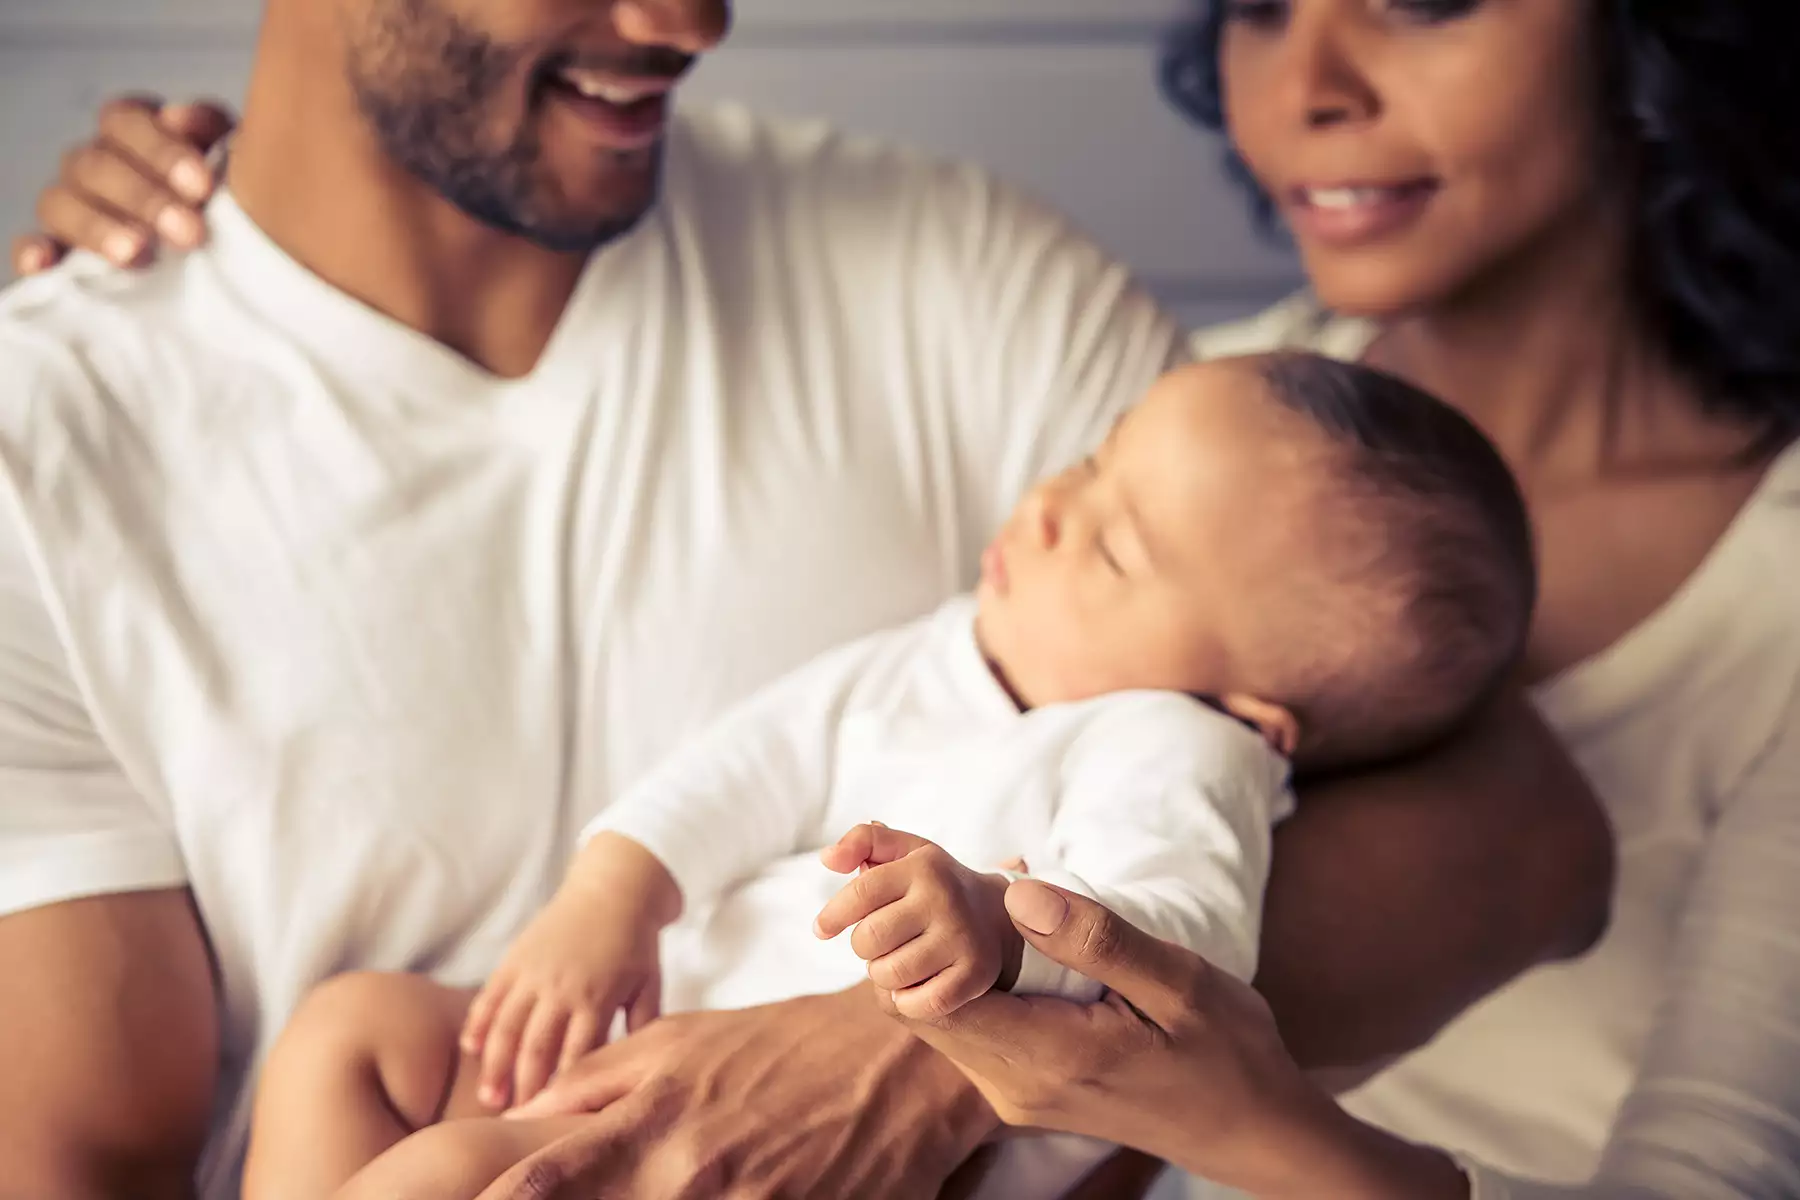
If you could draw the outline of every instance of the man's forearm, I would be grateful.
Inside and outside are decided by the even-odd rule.
[[[1262,960],[1256,982],[1274,1011],[1291,1052],[1308,1069],[1360,1069],[1415,1049],[1477,999],[1534,965],[1584,952],[1605,928],[1614,866],[1611,833],[1598,802],[1560,746],[1520,695],[1504,701],[1455,744],[1403,768],[1303,789],[1300,811],[1279,830],[1266,904]]]

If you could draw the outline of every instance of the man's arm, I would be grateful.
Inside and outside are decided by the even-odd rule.
[[[57,401],[93,385],[66,351],[17,320],[0,321],[0,1198],[7,1200],[161,1200],[191,1193],[193,1168],[208,1125],[218,1056],[212,973],[169,815],[134,785],[95,721],[63,633],[74,626],[58,608],[54,551],[72,544],[46,513],[69,499],[53,478]]]
[[[218,1059],[218,1035],[210,964],[199,925],[185,889],[75,900],[0,918],[0,1124],[0,1197],[10,1200],[177,1200],[193,1194],[193,1171],[208,1128]]]
[[[1302,788],[1299,811],[1276,833],[1274,862],[1265,906],[1263,948],[1256,984],[1273,1008],[1287,1045],[1305,1068],[1330,1071],[1337,1084],[1353,1082],[1358,1071],[1419,1047],[1471,1003],[1532,966],[1582,953],[1596,941],[1606,925],[1615,864],[1611,830],[1599,803],[1563,749],[1522,695],[1500,699],[1469,731],[1436,752],[1394,769]]]

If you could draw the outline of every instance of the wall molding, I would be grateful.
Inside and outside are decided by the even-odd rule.
[[[859,44],[875,42],[923,45],[1002,41],[1014,44],[1141,41],[1158,37],[1194,8],[1195,0],[1012,0],[917,0],[900,6],[883,0],[755,0],[739,6],[734,41],[752,44]],[[261,12],[260,0],[141,0],[123,5],[114,0],[6,0],[0,7],[0,45],[93,43],[236,45],[253,36]]]

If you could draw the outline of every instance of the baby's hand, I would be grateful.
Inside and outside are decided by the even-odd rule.
[[[1023,943],[1004,908],[1005,877],[972,871],[930,841],[876,824],[858,825],[820,856],[827,867],[842,874],[861,873],[827,904],[815,920],[815,934],[828,940],[855,924],[851,947],[868,965],[869,978],[876,986],[892,993],[898,1010],[911,1018],[930,1019],[946,1015],[997,985],[1008,986],[1018,972]]]
[[[526,927],[473,1001],[460,1040],[465,1054],[481,1056],[479,1101],[494,1109],[520,1105],[535,1096],[556,1073],[607,1040],[615,1012],[626,1009],[628,1029],[634,1031],[658,1016],[660,988],[657,923],[623,916],[602,897],[565,888]]]

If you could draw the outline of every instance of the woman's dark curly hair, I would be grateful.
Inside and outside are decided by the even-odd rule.
[[[1794,0],[1596,0],[1602,27],[1602,82],[1619,148],[1633,172],[1633,262],[1643,315],[1712,406],[1766,423],[1776,438],[1800,434],[1800,58]],[[1220,132],[1224,125],[1219,52],[1225,17],[1222,0],[1206,0],[1199,16],[1171,39],[1161,71],[1164,90],[1176,107],[1205,128]],[[1240,160],[1231,155],[1231,172],[1252,188],[1261,217],[1271,218],[1270,207]]]

